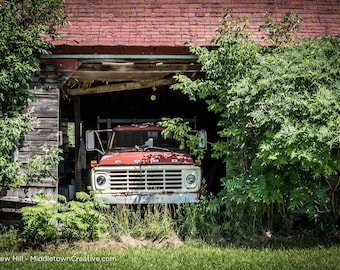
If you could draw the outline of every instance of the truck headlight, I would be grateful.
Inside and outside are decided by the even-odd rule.
[[[100,175],[96,177],[96,181],[99,186],[101,186],[105,185],[105,184],[107,181],[105,176],[104,175]]]
[[[189,174],[186,176],[186,180],[187,184],[191,185],[195,183],[196,179],[196,176],[193,174]]]

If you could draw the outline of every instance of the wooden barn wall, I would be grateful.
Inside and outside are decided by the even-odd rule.
[[[45,90],[47,89],[40,88],[30,90],[35,93],[36,99],[29,104],[29,110],[32,110],[36,121],[32,131],[28,134],[19,151],[18,159],[24,162],[28,160],[32,155],[43,154],[40,148],[41,146],[52,147],[58,147],[59,113],[59,88]],[[28,186],[23,186],[20,188],[8,191],[7,196],[1,200],[20,202],[21,201],[29,201],[29,200],[33,194],[42,193],[42,192],[50,195],[58,193],[57,187],[58,185],[56,180],[52,179],[44,179],[39,183],[33,183]],[[57,167],[52,169],[52,172],[57,175]]]

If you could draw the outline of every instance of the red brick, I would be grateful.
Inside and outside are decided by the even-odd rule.
[[[209,45],[211,39],[215,34],[215,30],[219,25],[219,21],[222,17],[224,8],[231,8],[236,16],[249,16],[251,25],[250,30],[255,32],[252,38],[260,43],[262,34],[255,31],[263,22],[262,14],[266,11],[273,12],[273,18],[281,18],[288,11],[295,11],[303,17],[304,22],[301,26],[301,36],[326,35],[340,35],[340,6],[337,1],[328,0],[324,1],[318,0],[311,1],[307,0],[256,0],[233,0],[229,1],[211,0],[128,0],[114,1],[106,0],[98,1],[76,0],[65,0],[66,9],[70,10],[69,19],[70,24],[60,30],[60,38],[54,41],[54,45],[65,44],[78,46],[93,45],[155,46],[183,46],[184,42],[194,42],[200,45]]]

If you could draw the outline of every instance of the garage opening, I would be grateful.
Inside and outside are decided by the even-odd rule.
[[[59,165],[59,193],[64,195],[71,200],[76,191],[85,190],[89,184],[90,160],[96,157],[96,153],[84,152],[84,138],[86,130],[112,127],[114,125],[144,121],[156,121],[162,117],[178,117],[194,120],[196,129],[205,129],[208,133],[208,140],[212,142],[216,140],[217,120],[215,116],[207,111],[204,101],[193,102],[181,93],[170,89],[170,85],[174,83],[173,75],[178,74],[185,74],[194,80],[204,75],[200,72],[200,66],[191,55],[171,55],[155,56],[133,55],[116,57],[101,55],[97,55],[92,58],[83,59],[79,67],[64,85],[60,103],[60,125],[63,136],[62,145],[64,159]],[[210,158],[209,148],[202,166],[207,190],[216,193],[219,189],[219,180],[225,172],[223,164]]]

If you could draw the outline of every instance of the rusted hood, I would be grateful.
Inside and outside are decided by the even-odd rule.
[[[129,165],[150,164],[194,164],[193,160],[191,156],[185,153],[169,152],[160,151],[146,152],[132,151],[134,152],[111,152],[103,156],[99,162],[99,166],[118,165]]]

